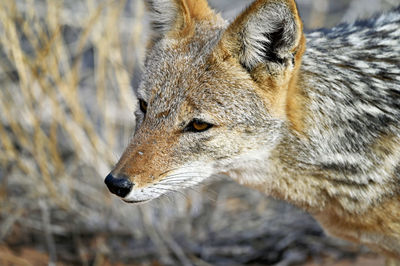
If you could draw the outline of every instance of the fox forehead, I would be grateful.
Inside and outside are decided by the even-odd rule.
[[[189,39],[177,40],[165,39],[155,44],[146,59],[142,83],[138,91],[138,96],[149,103],[147,118],[163,118],[180,116],[179,123],[186,118],[184,116],[206,113],[213,114],[213,118],[219,120],[226,120],[229,116],[221,117],[233,110],[238,113],[250,113],[254,112],[253,117],[266,116],[265,100],[256,91],[257,86],[246,70],[237,62],[228,56],[224,58],[221,53],[218,43],[222,29],[214,29],[213,34],[207,33],[206,38],[196,36]],[[233,117],[238,124],[244,117]]]
[[[224,122],[229,123],[231,119],[236,123],[244,123],[251,118],[254,120],[263,116],[263,120],[268,117],[265,99],[264,99],[256,92],[256,86],[247,74],[243,74],[241,69],[237,70],[232,70],[232,66],[226,67],[223,63],[208,67],[206,63],[199,65],[194,69],[190,65],[180,66],[167,61],[163,68],[155,70],[154,76],[146,78],[141,87],[141,95],[148,103],[148,107],[146,119],[150,120],[157,119],[155,120],[170,118],[179,123],[184,122],[193,118],[199,118],[220,124]],[[164,80],[154,77],[156,75],[163,76]],[[176,68],[181,68],[179,72]],[[187,64],[191,64],[190,60]],[[173,68],[174,73],[171,72]]]
[[[204,29],[205,25],[198,25],[203,29],[197,31],[188,37],[180,39],[166,37],[154,44],[148,52],[145,61],[143,77],[143,81],[139,89],[139,95],[145,97],[151,97],[151,94],[161,93],[158,91],[163,89],[163,93],[167,93],[169,89],[174,88],[173,94],[176,94],[179,87],[186,89],[194,86],[187,86],[187,82],[192,82],[202,76],[208,59],[213,51],[222,33],[222,29]]]

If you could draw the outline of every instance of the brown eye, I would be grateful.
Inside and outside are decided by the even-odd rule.
[[[209,125],[208,124],[203,122],[199,122],[195,121],[194,123],[193,121],[193,128],[198,131],[202,131],[208,128]]]
[[[207,130],[210,129],[213,125],[203,121],[196,119],[195,119],[191,121],[185,129],[184,131],[197,132],[202,132]]]
[[[140,109],[144,114],[147,112],[147,102],[143,101],[145,100],[139,99]]]

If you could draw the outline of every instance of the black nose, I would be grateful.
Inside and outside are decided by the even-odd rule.
[[[130,179],[124,178],[115,178],[110,174],[106,176],[105,183],[106,184],[111,193],[115,194],[123,198],[124,197],[130,192],[133,186],[133,183],[128,180]]]

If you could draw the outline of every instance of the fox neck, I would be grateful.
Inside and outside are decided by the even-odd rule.
[[[396,125],[396,117],[400,117],[400,111],[394,106],[387,105],[380,96],[376,94],[375,99],[382,99],[380,102],[368,103],[368,96],[374,91],[383,92],[382,83],[366,80],[362,73],[369,70],[354,66],[334,64],[335,56],[316,50],[310,41],[311,48],[306,50],[300,67],[295,70],[292,87],[288,94],[288,107],[295,107],[287,112],[289,122],[283,126],[279,143],[264,156],[264,164],[249,165],[255,175],[264,172],[268,176],[251,179],[242,178],[238,181],[249,185],[278,198],[285,200],[313,212],[317,212],[334,205],[345,213],[355,214],[363,212],[398,193],[395,182],[399,180],[395,171],[400,163],[399,130]],[[391,87],[395,88],[396,77],[387,77],[386,84],[392,82]],[[358,88],[354,88],[349,80],[353,75]],[[385,109],[390,109],[395,113],[391,115],[384,112]],[[298,100],[290,102],[290,98]],[[394,65],[386,68],[393,69]]]
[[[391,87],[396,89],[396,76],[386,78],[385,84],[366,77],[363,73],[373,70],[367,66],[359,67],[355,61],[353,65],[335,63],[335,55],[316,50],[311,41],[306,45],[311,47],[304,53],[301,66],[293,79],[295,84],[292,90],[296,92],[296,99],[302,99],[292,113],[302,114],[294,119],[299,123],[295,127],[289,122],[282,132],[282,139],[268,157],[268,180],[263,188],[267,193],[313,212],[318,212],[329,207],[339,209],[344,213],[357,214],[365,212],[372,207],[398,194],[396,171],[400,161],[399,136],[400,132],[396,124],[396,117],[400,117],[400,110],[393,104],[399,101],[392,99],[393,106],[385,102],[381,95],[375,95],[373,103],[369,101],[371,93],[383,93]],[[385,69],[393,69],[395,65],[388,65]],[[391,109],[393,114],[383,111]]]
[[[299,207],[312,212],[318,212],[324,209],[329,201],[329,196],[325,190],[327,187],[334,186],[329,184],[329,179],[322,175],[320,170],[314,165],[310,163],[309,157],[312,153],[309,146],[300,138],[296,134],[292,134],[290,127],[285,127],[279,143],[274,149],[267,153],[259,152],[258,158],[263,157],[264,161],[260,160],[256,161],[253,160],[246,165],[250,170],[245,176],[241,175],[236,179],[241,183],[261,191],[276,198],[287,201]]]

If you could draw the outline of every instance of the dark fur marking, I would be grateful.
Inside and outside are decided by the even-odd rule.
[[[263,55],[264,60],[267,61],[282,64],[284,64],[285,60],[278,55],[278,51],[277,51],[279,47],[285,46],[283,34],[284,34],[284,26],[286,26],[282,23],[278,28],[276,31],[269,33],[264,33],[265,37],[270,41],[270,43],[262,42],[263,49],[265,53]]]

